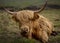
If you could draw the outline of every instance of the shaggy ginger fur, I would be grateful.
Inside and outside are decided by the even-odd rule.
[[[21,23],[23,24],[20,26],[25,28],[21,28],[25,30],[26,29],[30,30],[27,32],[25,33],[27,34],[24,34],[26,37],[31,39],[33,36],[38,39],[40,40],[41,38],[43,43],[44,41],[44,43],[48,41],[48,38],[54,29],[53,30],[53,25],[52,24],[47,18],[43,17],[43,16],[36,13],[36,15],[40,16],[39,17],[38,19],[34,20],[32,19],[31,21],[31,17],[32,18],[35,16],[33,14],[35,13],[31,11],[23,11],[25,12],[22,11],[16,14],[21,14],[16,16]],[[24,27],[26,26],[26,28]],[[29,16],[29,14],[30,14],[30,15]],[[27,27],[28,27],[28,28],[27,29]],[[29,19],[29,18],[30,18],[30,19]]]
[[[42,40],[43,43],[49,42],[48,41],[48,39],[52,32],[53,30],[54,32],[54,29],[52,23],[46,18],[42,16],[43,15],[36,14],[39,15],[39,19],[35,20],[36,21],[31,21],[30,25],[30,29],[33,29],[29,31],[32,32],[29,34],[33,34],[29,37],[31,38],[32,37],[39,39],[37,40]]]

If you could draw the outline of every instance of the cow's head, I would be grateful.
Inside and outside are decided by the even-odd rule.
[[[38,13],[42,11],[43,11],[47,4],[47,0],[46,1],[46,2],[41,9],[40,9],[36,11],[32,11],[35,13],[33,15],[35,16],[29,20],[35,20],[39,18],[39,17]],[[12,15],[13,15],[13,18],[18,21],[18,18],[16,16],[18,12],[12,12],[6,9],[5,8],[6,11]]]
[[[28,35],[29,31],[29,26],[25,25],[21,26],[20,30],[22,31],[20,31],[21,35],[26,37]]]

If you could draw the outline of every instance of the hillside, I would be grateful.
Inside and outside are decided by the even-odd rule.
[[[9,6],[16,7],[22,7],[20,8],[29,6],[33,5],[38,6],[36,5],[40,6],[38,5],[43,5],[45,1],[46,0],[0,0],[0,7],[5,7]],[[48,4],[59,5],[60,7],[60,0],[48,0]]]

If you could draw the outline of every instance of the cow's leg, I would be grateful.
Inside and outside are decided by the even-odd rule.
[[[28,38],[31,39],[32,37],[32,29],[30,29],[28,33]]]
[[[48,36],[46,32],[44,31],[43,30],[42,34],[41,38],[42,36],[42,42],[44,43],[48,43]]]
[[[38,35],[39,40],[43,43],[48,43],[48,36],[46,32],[44,31],[40,31]]]

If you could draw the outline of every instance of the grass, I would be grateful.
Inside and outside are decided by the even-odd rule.
[[[0,10],[0,42],[3,43],[39,43],[39,41],[32,39],[31,40],[29,39],[23,38],[25,37],[20,37],[19,30],[18,23],[17,23],[14,21],[13,21],[11,17],[13,17],[11,15],[4,11]],[[60,9],[48,9],[50,10],[45,10],[39,14],[44,16],[54,23],[55,27],[55,30],[58,31],[60,30]],[[50,43],[60,43],[60,34],[54,37],[51,36],[49,40]]]
[[[0,7],[12,6],[13,7],[21,7],[22,8],[33,5],[39,5],[39,6],[43,4],[44,4],[45,0],[0,0]],[[56,5],[54,4],[59,5],[60,5],[60,0],[51,0],[53,1],[49,0],[48,0],[48,4],[51,4]]]
[[[5,1],[1,0],[0,2],[0,6],[4,7],[6,6],[10,6],[19,7],[23,8],[21,7],[27,7],[27,6],[36,4],[37,1],[37,5],[38,3],[38,1],[41,5],[41,0],[37,0],[39,1],[36,0],[16,0],[18,1],[14,0],[3,0]],[[4,5],[5,6],[3,6],[3,5]]]

